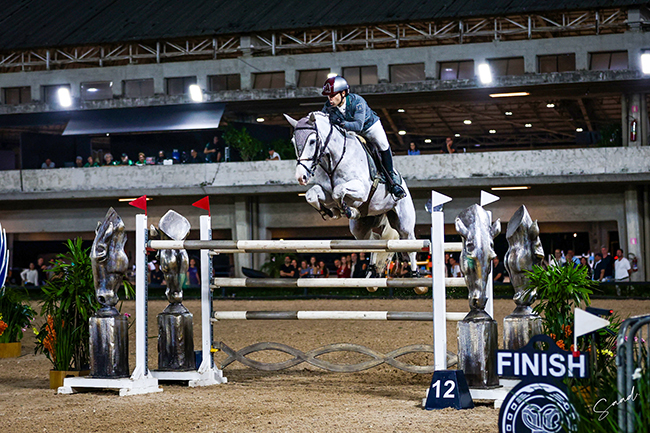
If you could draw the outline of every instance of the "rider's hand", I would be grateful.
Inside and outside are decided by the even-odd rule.
[[[330,115],[330,121],[333,125],[342,126],[344,121],[340,116],[336,116]]]

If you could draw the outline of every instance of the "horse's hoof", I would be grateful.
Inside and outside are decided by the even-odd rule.
[[[370,292],[376,292],[378,289],[378,287],[367,287],[367,291]]]
[[[376,278],[378,277],[378,273],[375,265],[370,265],[368,268],[367,275],[366,273],[366,278]]]
[[[415,293],[419,295],[422,295],[427,293],[429,289],[428,287],[415,287],[414,290]]]

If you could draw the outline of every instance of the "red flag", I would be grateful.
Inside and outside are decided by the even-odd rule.
[[[140,209],[144,210],[146,216],[147,212],[147,206],[146,202],[147,200],[146,195],[144,195],[128,203],[131,205]]]
[[[211,216],[210,212],[209,197],[208,195],[192,204],[192,206],[208,211],[208,215]]]

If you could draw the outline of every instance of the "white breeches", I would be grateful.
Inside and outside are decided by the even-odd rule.
[[[383,127],[380,120],[377,120],[369,129],[360,134],[365,138],[372,143],[381,151],[385,151],[389,149],[390,145]]]

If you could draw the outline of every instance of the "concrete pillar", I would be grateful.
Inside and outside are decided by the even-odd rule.
[[[234,209],[233,230],[234,240],[252,240],[252,229],[250,215],[250,200],[246,197],[236,197]],[[235,276],[238,277],[242,277],[241,266],[251,268],[253,263],[252,258],[252,254],[246,253],[234,254]]]
[[[646,94],[642,94],[641,97],[640,113],[639,115],[640,119],[639,126],[642,133],[640,136],[640,144],[643,146],[648,146],[650,137],[650,119],[648,115],[648,107],[646,98]]]
[[[642,245],[645,238],[643,235],[643,220],[639,210],[639,195],[636,187],[632,186],[625,191],[626,238],[620,238],[620,244],[623,249],[626,256],[630,253],[634,254],[637,258],[639,268],[638,272],[632,274],[630,281],[645,281],[645,272],[643,264]]]
[[[623,146],[627,146],[629,142],[629,132],[628,125],[629,127],[628,118],[628,98],[626,94],[621,94],[621,121],[622,143]]]
[[[154,93],[157,94],[164,94],[166,93],[165,84],[165,78],[161,76],[155,76],[153,77],[154,83]]]
[[[536,53],[532,50],[531,50],[524,55],[524,69],[525,73],[537,73],[537,57]]]
[[[575,53],[576,69],[578,71],[589,70],[589,54],[587,50],[579,50]]]

